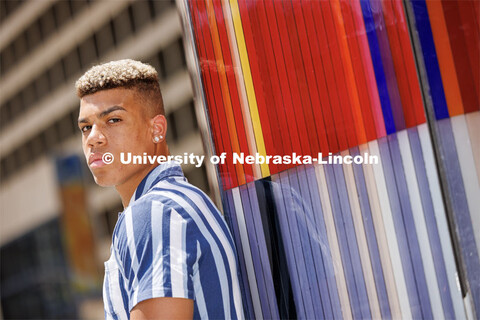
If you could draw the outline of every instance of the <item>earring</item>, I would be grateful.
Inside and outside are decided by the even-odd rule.
[[[160,140],[161,139],[157,136],[155,136],[153,140],[154,140],[155,143],[158,143]]]
[[[163,135],[160,135],[160,139],[163,139]]]

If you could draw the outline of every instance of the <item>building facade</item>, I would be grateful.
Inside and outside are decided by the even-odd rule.
[[[81,135],[77,125],[79,101],[75,94],[74,82],[91,66],[98,63],[125,58],[141,60],[154,66],[159,73],[169,127],[167,139],[172,154],[194,153],[203,155],[203,147],[194,107],[190,79],[186,67],[180,19],[174,1],[83,0],[13,1],[1,1],[0,48],[0,160],[1,166],[0,187],[1,306],[4,318],[69,318],[102,316],[101,287],[103,264],[108,258],[111,235],[119,211],[123,211],[120,199],[113,188],[101,188],[95,184],[85,163],[81,146]],[[80,189],[71,199],[59,182],[59,160],[74,157],[81,167],[76,186]],[[92,244],[88,253],[95,261],[90,285],[84,287],[75,282],[82,246],[74,241],[86,241]],[[184,171],[189,181],[210,193],[205,166],[198,168],[185,166]],[[81,233],[65,214],[75,201],[73,218],[80,205],[84,223]]]

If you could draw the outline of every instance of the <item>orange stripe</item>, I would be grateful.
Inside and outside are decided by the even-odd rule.
[[[443,11],[442,3],[439,1],[426,1],[427,8],[430,19],[430,21],[440,69],[441,72],[443,85],[450,117],[464,113],[464,109],[458,80],[450,44],[449,37]]]
[[[236,126],[231,101],[227,80],[226,75],[224,62],[219,37],[212,0],[206,0],[206,6],[209,23],[216,59],[217,66],[223,98],[227,121],[229,134],[232,147],[232,152],[236,153],[240,153],[240,148],[236,131]],[[235,166],[239,185],[245,184],[245,177],[243,165],[237,163]]]
[[[335,21],[340,51],[342,55],[342,59],[344,63],[345,79],[349,89],[350,106],[346,106],[351,108],[354,121],[353,126],[354,124],[357,134],[357,142],[359,145],[367,142],[366,134],[361,110],[359,97],[353,69],[352,62],[348,45],[346,32],[345,31],[342,12],[341,12],[339,0],[334,0],[331,4],[332,10],[336,19],[332,19]]]

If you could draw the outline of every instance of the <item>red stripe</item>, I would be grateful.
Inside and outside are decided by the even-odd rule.
[[[313,1],[311,2],[316,31],[318,38],[318,42],[324,67],[327,87],[330,99],[330,106],[332,113],[331,121],[326,121],[326,130],[329,137],[335,137],[337,141],[336,148],[331,146],[331,152],[335,153],[339,151],[348,149],[348,143],[345,128],[343,123],[343,119],[339,113],[341,109],[340,93],[337,88],[333,63],[332,59],[332,55],[326,33],[322,10],[320,2]],[[327,107],[324,111],[329,111]]]
[[[326,57],[322,56],[318,43],[317,32],[315,29],[315,21],[313,20],[312,9],[310,0],[303,0],[302,4],[305,21],[307,36],[309,40],[310,47],[312,54],[312,62],[314,67],[316,84],[318,87],[317,95],[321,98],[317,108],[314,104],[315,119],[318,123],[323,126],[319,132],[321,152],[325,154],[329,152],[336,152],[339,150],[331,108],[332,104],[329,96],[331,95],[336,96],[336,92],[330,93],[327,87],[325,75],[325,71],[323,67],[326,62]],[[327,145],[325,145],[324,137],[327,141]],[[322,117],[324,121],[321,121]]]
[[[281,97],[284,102],[285,110],[287,117],[287,127],[282,130],[286,130],[290,135],[292,143],[292,151],[301,154],[302,150],[296,122],[294,119],[294,111],[292,98],[287,78],[287,72],[283,55],[282,44],[279,35],[280,33],[278,28],[274,11],[274,0],[267,0],[263,3],[271,33],[275,59],[278,73],[278,77],[281,89]],[[288,165],[287,167],[293,167],[293,165]]]
[[[291,44],[289,39],[287,26],[284,15],[282,2],[278,1],[274,1],[274,10],[278,25],[280,38],[284,56],[286,68],[286,79],[289,83],[290,91],[294,107],[288,112],[291,116],[290,122],[296,121],[301,148],[300,154],[311,154],[311,148],[308,142],[308,135],[305,124],[305,119],[303,110],[301,107],[301,99],[298,87],[298,80],[295,72],[292,68],[295,64],[293,60]]]
[[[238,1],[240,15],[241,17],[244,36],[245,40],[253,83],[255,91],[255,96],[260,120],[261,128],[264,140],[266,153],[268,155],[274,155],[278,153],[273,142],[271,133],[269,116],[267,110],[260,72],[258,62],[255,43],[253,38],[249,16],[245,1]],[[269,169],[277,173],[276,169],[269,165]],[[250,10],[254,10],[252,6]]]
[[[369,98],[364,66],[359,48],[357,32],[353,19],[353,13],[352,8],[346,0],[341,0],[340,4],[341,6],[344,23],[350,54],[352,65],[354,69],[354,73],[362,114],[363,123],[367,141],[373,140],[377,138],[373,117],[371,109],[372,105]]]
[[[225,66],[231,101],[234,116],[236,131],[240,149],[244,154],[249,154],[248,143],[243,118],[237,86],[234,67],[233,65],[226,27],[221,4],[221,0],[213,0],[213,2],[216,18],[217,26],[221,44]],[[252,165],[248,164],[244,164],[243,167],[245,174],[246,183],[254,181],[253,170]]]
[[[415,115],[413,111],[413,102],[411,98],[409,85],[406,72],[406,64],[403,58],[401,45],[407,45],[409,44],[401,43],[397,32],[397,26],[404,27],[404,21],[397,21],[391,4],[389,0],[382,1],[382,7],[384,19],[390,45],[390,49],[396,77],[399,92],[406,126],[408,128],[415,126],[416,122]]]
[[[332,18],[330,3],[323,1],[313,1],[314,16],[321,20],[317,30],[322,27],[321,38],[320,40],[322,51],[327,51],[330,58],[330,63],[333,67],[326,72],[332,77],[331,82],[338,94],[339,99],[337,103],[332,105],[336,129],[335,130],[339,140],[340,151],[357,145],[348,95],[344,74],[343,64],[338,46],[335,28]]]
[[[315,40],[311,45],[308,39],[312,32],[314,33],[312,14],[310,10],[303,10],[305,5],[297,1],[293,1],[294,12],[297,23],[297,28],[300,40],[302,54],[303,54],[308,86],[308,90],[310,94],[313,112],[317,130],[317,138],[319,142],[319,150],[314,150],[315,153],[319,151],[328,154],[329,150],[327,138],[327,133],[325,129],[325,123],[322,111],[322,104],[318,90],[316,68],[315,69],[314,57],[320,54]],[[318,61],[321,72],[324,72],[320,61]],[[310,34],[306,29],[310,27]]]
[[[465,113],[472,112],[478,110],[479,101],[478,98],[474,83],[472,71],[473,71],[468,59],[466,59],[465,54],[467,51],[463,29],[461,28],[462,24],[458,10],[457,3],[456,1],[443,1],[442,4],[444,9],[444,13],[448,31],[454,59],[459,82],[460,89],[464,106]]]
[[[302,138],[309,142],[309,154],[317,154],[320,150],[317,131],[317,127],[322,125],[322,123],[316,124],[312,107],[319,108],[318,100],[314,102],[312,96],[314,95],[312,84],[307,83],[306,69],[313,73],[313,67],[309,64],[310,56],[310,51],[308,47],[308,42],[304,25],[303,16],[299,2],[295,1],[293,8],[290,1],[283,1],[284,6],[285,20],[287,24],[288,33],[290,37],[290,41],[295,69],[295,73],[298,79],[296,87],[301,100],[301,105],[297,106],[297,110],[301,110],[304,116],[303,121],[306,130],[301,130]],[[316,86],[313,88],[316,90]]]
[[[480,98],[480,33],[478,27],[478,17],[475,16],[475,11],[480,15],[480,11],[476,11],[472,2],[478,2],[478,0],[474,1],[463,0],[457,2],[458,7],[462,24],[461,28],[465,37],[465,43],[468,49],[467,51],[469,56],[474,83],[474,87],[476,91],[477,98]],[[480,107],[480,101],[477,101],[477,111]]]
[[[285,101],[282,98],[282,91],[277,68],[272,40],[272,36],[270,31],[264,6],[261,1],[253,1],[256,10],[256,17],[252,13],[251,20],[259,22],[252,25],[255,39],[258,39],[257,43],[260,48],[259,52],[260,64],[264,68],[261,70],[263,82],[266,84],[265,89],[266,98],[268,102],[272,107],[267,109],[269,109],[273,119],[277,119],[275,124],[271,126],[274,142],[279,145],[278,151],[280,155],[292,154],[293,150],[290,132],[287,121]],[[290,167],[283,164],[278,166],[278,170],[282,171]]]
[[[211,70],[210,71],[212,88],[215,99],[220,127],[220,131],[223,135],[225,137],[223,141],[224,143],[225,152],[227,152],[226,165],[228,169],[224,177],[225,181],[226,189],[234,187],[238,185],[237,177],[233,162],[231,141],[228,136],[228,131],[227,122],[219,79],[218,74],[216,61],[213,49],[213,46],[208,22],[207,13],[203,1],[197,2],[199,14],[204,22],[201,24],[204,37],[207,61],[209,62]]]
[[[404,65],[403,67],[407,73],[407,82],[409,85],[412,102],[412,107],[415,118],[415,125],[419,125],[426,122],[425,111],[424,112],[423,102],[419,80],[417,74],[417,70],[413,53],[413,49],[409,34],[407,21],[404,12],[403,3],[400,1],[392,1],[392,6],[396,19],[400,25],[397,25],[397,30],[401,44],[400,45],[403,53]]]
[[[210,69],[206,55],[205,50],[204,40],[202,36],[204,31],[201,26],[201,16],[200,12],[197,8],[197,1],[190,1],[190,8],[196,40],[197,50],[199,56],[201,72],[201,76],[202,76],[207,104],[207,108],[210,119],[209,123],[212,128],[216,155],[225,151],[223,144],[222,136],[220,131],[215,100],[211,87],[211,80]],[[218,168],[220,176],[222,180],[224,189],[229,189],[228,179],[224,179],[228,169],[225,165],[219,165]]]
[[[256,6],[258,2],[248,0],[245,5],[248,7],[249,21],[257,21],[257,23],[250,23],[251,30],[255,45],[255,50],[257,54],[258,66],[258,70],[259,74],[254,76],[260,79],[260,84],[262,85],[265,102],[265,107],[270,126],[271,146],[266,143],[267,154],[272,155],[281,155],[285,154],[284,143],[289,144],[288,132],[282,129],[279,123],[279,118],[276,113],[283,115],[283,105],[275,102],[272,86],[275,80],[272,80],[273,75],[269,71],[268,61],[273,61],[273,56],[267,57],[264,46],[270,45],[269,30],[261,30],[259,19]],[[272,175],[287,168],[282,165],[269,164],[270,172]],[[267,133],[264,130],[264,138]],[[256,71],[252,69],[252,74]],[[286,137],[288,140],[282,140]]]

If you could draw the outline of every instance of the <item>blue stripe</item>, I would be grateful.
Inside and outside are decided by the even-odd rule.
[[[143,292],[145,290],[151,290],[151,286],[147,287],[143,287],[142,285],[147,285],[151,282],[152,276],[151,272],[152,272],[153,255],[152,251],[157,248],[152,248],[152,238],[151,234],[152,226],[151,227],[152,214],[161,214],[159,213],[151,213],[151,202],[145,202],[147,203],[134,204],[131,208],[133,236],[135,241],[135,247],[137,260],[139,263],[138,268],[135,272],[137,277],[140,281],[139,286],[139,292]]]
[[[382,318],[387,319],[391,319],[392,315],[391,314],[386,286],[384,279],[384,275],[379,252],[370,204],[364,175],[362,165],[352,164],[362,216],[366,236],[369,249],[369,253],[373,271],[375,282]],[[358,147],[350,149],[352,156],[360,155]]]
[[[412,211],[403,165],[402,158],[396,134],[388,136],[388,138],[395,176],[397,186],[400,198],[401,210],[403,217],[404,225],[406,229],[406,234],[411,256],[420,303],[423,318],[432,319],[433,317],[428,289],[423,264],[423,258],[421,254]]]
[[[213,217],[221,228],[227,239],[231,247],[235,248],[232,238],[224,219],[221,214],[218,210],[213,204],[210,198],[206,196],[204,192],[197,188],[189,184],[185,180],[179,181],[174,178],[169,178],[165,180],[171,184],[185,189],[190,191],[196,194],[203,199],[204,203],[212,214]],[[186,193],[181,193],[182,197],[190,204],[195,206],[196,210],[199,210],[194,203]],[[156,187],[151,190],[159,190],[160,187]]]
[[[255,224],[252,217],[252,212],[251,205],[248,192],[247,185],[243,185],[239,187],[240,193],[246,225],[248,231],[248,238],[250,246],[257,285],[259,296],[261,302],[262,310],[262,316],[267,319],[271,319],[272,317],[269,307],[268,295],[265,282],[264,272],[262,267],[261,256],[258,246],[258,241],[257,236],[255,230]]]
[[[370,0],[372,12],[372,16],[374,20],[376,33],[380,51],[380,55],[382,59],[387,87],[389,94],[390,100],[396,131],[401,130],[405,128],[405,123],[399,90],[391,51],[385,23],[383,16],[381,1],[376,0]]]
[[[284,245],[286,249],[286,257],[289,270],[289,274],[291,281],[294,301],[296,306],[296,313],[297,317],[302,319],[306,318],[305,306],[303,301],[302,282],[299,276],[305,276],[305,274],[298,270],[297,261],[293,245],[294,240],[289,226],[287,208],[286,210],[287,205],[292,207],[291,194],[290,188],[286,185],[288,182],[288,175],[285,171],[277,175],[277,177],[272,176],[272,179],[275,179],[279,182],[272,182],[272,188],[275,200],[276,209],[277,209],[280,228]]]
[[[243,252],[244,250],[241,242],[234,203],[232,192],[230,189],[224,192],[225,198],[224,206],[225,208],[225,216],[227,223],[229,222],[230,226],[237,250],[237,254],[239,261],[239,269],[240,273],[239,277],[243,300],[244,314],[246,319],[254,319],[255,316],[253,306],[249,283],[248,282],[248,275],[246,269],[244,254]]]
[[[164,259],[162,266],[164,279],[163,283],[164,293],[165,297],[172,297],[171,277],[170,264],[169,260],[170,254],[170,231],[171,209],[164,205],[163,209],[162,241],[162,256]]]
[[[469,211],[465,190],[458,157],[460,156],[457,151],[452,129],[450,119],[444,119],[436,122],[439,134],[440,147],[443,157],[445,171],[448,183],[449,194],[453,208],[454,217],[458,231],[458,238],[460,243],[462,256],[466,267],[468,280],[472,294],[475,307],[478,313],[480,309],[480,261],[474,235],[475,230],[470,215],[475,213]]]
[[[319,238],[318,233],[315,227],[315,218],[313,212],[314,208],[311,199],[311,195],[307,178],[305,171],[304,166],[299,166],[290,171],[293,173],[297,172],[291,176],[298,178],[298,185],[297,194],[300,194],[304,206],[304,210],[296,215],[301,234],[302,234],[307,241],[302,243],[309,261],[312,259],[311,263],[307,263],[307,271],[310,275],[312,300],[322,302],[322,297],[319,286],[321,280],[326,278],[320,271],[323,267],[322,261],[318,259],[322,258],[321,252],[314,249],[319,249],[317,245]],[[323,307],[323,303],[313,303],[316,318],[326,318],[325,312]],[[326,303],[330,304],[328,293],[323,297],[326,299]],[[296,185],[297,179],[294,179]]]
[[[337,184],[337,188],[340,200],[342,210],[336,214],[340,217],[340,212],[342,218],[346,233],[347,247],[348,248],[352,265],[353,274],[353,278],[355,282],[355,286],[357,294],[358,295],[359,307],[363,318],[371,318],[371,314],[367,291],[363,274],[363,268],[360,257],[352,215],[342,165],[333,164],[333,168]]]
[[[265,237],[264,228],[261,216],[259,204],[256,191],[256,183],[249,183],[247,186],[251,207],[251,211],[254,228],[249,230],[255,230],[256,234],[262,268],[265,281],[265,287],[269,303],[271,318],[279,318],[279,313],[272,275],[272,267],[270,264],[270,257],[271,255],[267,250],[267,246]],[[263,198],[262,201],[266,201]],[[268,249],[271,249],[270,245]]]
[[[347,238],[343,220],[339,196],[336,183],[333,165],[324,165],[326,180],[329,192],[331,206],[336,228],[338,243],[340,250],[346,283],[353,317],[358,319],[363,318],[358,297],[352,268],[352,264],[349,252]]]
[[[409,247],[408,246],[406,231],[404,224],[399,197],[399,193],[396,186],[395,175],[393,169],[393,165],[386,136],[378,140],[378,144],[382,161],[381,161],[386,182],[388,196],[390,201],[392,216],[397,237],[397,241],[402,263],[403,270],[412,314],[412,317],[416,319],[423,319],[422,312],[420,305],[414,274]],[[413,228],[410,232],[414,232]]]
[[[443,254],[432,201],[425,168],[422,150],[418,134],[417,127],[408,129],[408,133],[417,180],[427,229],[434,262],[435,269],[444,312],[445,318],[450,319],[456,318],[455,317],[454,309],[449,287]]]
[[[287,208],[291,208],[293,210],[287,210],[287,217],[289,220],[291,230],[295,236],[293,242],[294,248],[298,248],[298,254],[302,260],[296,259],[298,265],[301,260],[305,264],[300,263],[303,271],[299,271],[301,275],[304,271],[304,277],[302,285],[303,294],[303,298],[307,315],[314,315],[315,309],[313,305],[320,300],[318,296],[313,293],[311,286],[317,282],[316,276],[312,267],[314,266],[310,244],[310,240],[308,236],[308,231],[306,228],[305,223],[301,216],[308,208],[300,192],[299,184],[295,169],[287,171],[291,193],[292,201],[295,205]]]
[[[226,255],[225,250],[222,250],[223,246],[215,231],[213,229],[208,222],[204,214],[197,206],[188,196],[181,192],[176,190],[160,188],[161,187],[156,187],[151,190],[162,191],[166,193],[171,193],[175,194],[179,196],[189,204],[194,210],[198,216],[203,222],[208,232],[212,237],[217,245],[222,256],[223,263],[225,264],[226,273],[228,278],[228,283],[232,283],[232,279],[230,271],[229,263]],[[191,219],[191,214],[186,211],[182,206],[172,199],[164,195],[157,195],[158,199],[164,203],[166,207],[172,208],[176,211],[186,219]],[[165,223],[164,222],[164,226],[169,224]],[[225,237],[228,238],[228,233]],[[196,225],[195,221],[192,222]]]
[[[379,47],[378,39],[377,39],[375,22],[373,18],[369,0],[360,0],[360,2],[363,14],[368,41],[372,59],[377,85],[379,95],[387,134],[390,134],[396,132],[395,124],[394,122],[388,88]]]
[[[424,0],[410,0],[415,17],[416,27],[420,40],[423,57],[423,61],[427,72],[430,95],[432,99],[436,118],[437,120],[449,117],[449,114],[445,97],[442,79],[437,58],[429,17],[427,8]]]
[[[305,170],[306,177],[312,201],[312,214],[308,219],[312,224],[315,233],[310,236],[314,239],[312,240],[314,260],[320,260],[316,263],[317,267],[317,275],[319,279],[318,285],[320,292],[325,319],[342,318],[340,301],[339,300],[332,260],[328,241],[326,237],[327,234],[324,222],[323,213],[317,182],[315,176],[315,168],[312,166],[307,166],[304,168],[299,166],[298,170]]]

